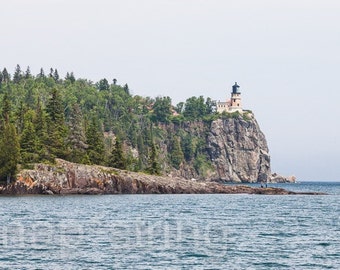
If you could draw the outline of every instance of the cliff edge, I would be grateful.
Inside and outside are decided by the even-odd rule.
[[[203,122],[189,122],[179,127],[182,133],[186,133],[196,140],[200,140],[204,142],[204,147],[202,151],[207,161],[207,166],[197,169],[194,163],[189,160],[185,160],[178,169],[171,168],[169,175],[189,179],[196,179],[208,181],[241,183],[288,182],[295,182],[295,178],[287,178],[271,172],[270,157],[267,142],[265,137],[252,113],[245,112],[243,115],[238,114],[222,116],[218,119],[207,123]],[[171,134],[176,134],[176,127],[167,126],[167,132]],[[167,155],[167,149],[161,145],[163,155]],[[164,168],[169,164],[165,163]]]
[[[270,158],[267,143],[264,135],[260,129],[255,117],[244,121],[241,116],[237,118],[221,119],[212,122],[210,131],[207,137],[208,152],[215,168],[216,173],[211,176],[212,180],[217,180],[237,182],[268,182],[271,173],[270,168]]]

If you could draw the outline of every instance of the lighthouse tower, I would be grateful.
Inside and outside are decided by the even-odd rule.
[[[242,105],[241,100],[241,91],[240,93],[239,88],[240,86],[235,81],[235,85],[232,86],[231,99],[230,99],[225,102],[219,102],[221,101],[216,102],[216,108],[218,113],[222,113],[224,112],[231,113],[236,112],[243,113]]]
[[[240,90],[239,92],[239,86],[236,81],[235,83],[232,87],[231,98],[230,103],[229,112],[235,112],[237,111],[242,112],[241,94]]]

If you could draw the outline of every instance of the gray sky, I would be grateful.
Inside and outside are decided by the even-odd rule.
[[[232,84],[237,81],[241,87],[244,107],[253,111],[268,141],[272,162],[272,170],[283,175],[295,175],[300,180],[340,180],[340,149],[339,138],[340,96],[339,92],[340,78],[339,72],[340,58],[340,1],[336,0],[169,0],[17,0],[6,1],[2,0],[0,12],[1,37],[0,42],[0,68],[7,67],[12,74],[17,63],[24,69],[29,65],[35,75],[42,66],[47,73],[50,67],[56,68],[63,77],[67,71],[73,71],[76,77],[86,78],[96,81],[104,77],[110,80],[117,78],[120,84],[128,83],[134,94],[145,96],[170,96],[175,104],[192,96],[203,95],[218,100],[226,99],[230,92]]]

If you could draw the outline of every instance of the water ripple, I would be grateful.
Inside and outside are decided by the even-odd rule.
[[[340,269],[339,218],[340,214],[339,195],[323,196],[252,196],[215,194],[217,195],[148,195],[72,196],[64,197],[42,196],[16,197],[0,197],[1,208],[0,223],[0,269],[7,269]]]

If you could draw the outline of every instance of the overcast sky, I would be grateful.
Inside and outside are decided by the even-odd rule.
[[[120,84],[128,83],[133,94],[145,96],[170,96],[175,104],[190,97],[203,95],[216,100],[226,100],[235,81],[241,86],[244,107],[253,111],[268,142],[272,163],[272,171],[285,175],[294,175],[300,180],[340,180],[340,146],[339,142],[340,124],[340,88],[340,1],[333,0],[152,0],[12,0],[1,1],[0,18],[0,68],[7,67],[12,74],[17,63],[24,69],[29,65],[35,75],[42,66],[47,73],[50,67],[57,68],[61,76],[73,70],[76,77],[97,81],[102,78],[117,79]]]

